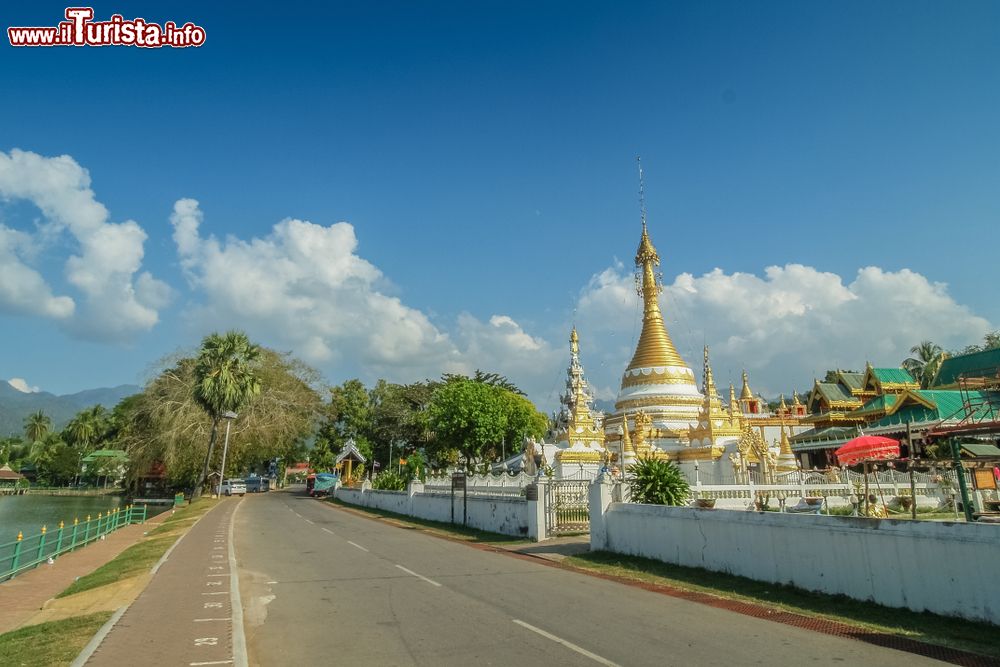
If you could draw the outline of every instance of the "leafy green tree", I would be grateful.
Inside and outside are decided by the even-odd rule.
[[[78,413],[65,427],[62,434],[63,440],[75,447],[81,455],[85,455],[94,449],[107,435],[109,427],[106,409],[99,404]]]
[[[165,362],[165,368],[135,397],[129,397],[117,406],[116,441],[129,455],[128,480],[132,485],[155,464],[164,464],[171,485],[178,488],[188,488],[197,481],[203,468],[206,439],[210,438],[215,420],[206,419],[206,411],[196,399],[194,389],[199,381],[195,371],[197,359],[190,357],[176,357]],[[260,392],[239,411],[239,418],[232,421],[227,470],[242,471],[266,465],[267,461],[277,457],[287,461],[302,455],[304,441],[311,436],[320,415],[321,399],[315,388],[320,384],[319,373],[288,355],[261,347],[254,369],[260,384]],[[217,467],[221,461],[221,447],[216,447],[210,465]]]
[[[69,483],[77,473],[79,459],[77,454],[71,447],[61,440],[58,434],[50,433],[42,440],[37,440],[33,443],[29,456],[30,462],[35,466],[37,478],[40,483],[51,486],[59,486]]]
[[[649,457],[639,460],[628,468],[627,482],[631,493],[631,502],[646,504],[655,504],[679,506],[687,504],[689,493],[689,484],[682,472],[673,462]]]
[[[369,460],[373,452],[371,439],[372,423],[372,407],[369,392],[359,379],[352,379],[330,389],[330,401],[325,410],[325,417],[317,433],[317,444],[327,449],[335,455],[339,453],[348,440],[353,439],[358,449]]]
[[[198,498],[207,478],[209,466],[218,434],[218,426],[226,413],[238,413],[261,393],[261,384],[255,369],[260,356],[260,348],[249,340],[244,332],[230,331],[223,335],[212,333],[204,339],[194,366],[195,383],[193,393],[195,400],[211,418],[211,432],[202,470],[192,489],[192,497]]]
[[[448,380],[435,390],[428,411],[429,424],[434,434],[434,440],[429,452],[439,462],[454,462],[459,456],[467,469],[474,469],[481,460],[494,460],[500,453],[503,442],[519,447],[521,439],[527,435],[541,436],[546,428],[546,416],[537,411],[530,401],[501,387],[468,379]]]
[[[43,440],[51,431],[52,427],[51,419],[40,410],[25,417],[24,424],[24,430],[26,439],[30,443]]]
[[[930,387],[944,358],[944,352],[940,346],[930,341],[924,341],[910,349],[911,356],[902,362],[902,366],[919,382],[922,389]]]

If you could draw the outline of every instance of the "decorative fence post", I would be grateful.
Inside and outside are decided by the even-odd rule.
[[[44,524],[41,529],[41,534],[39,540],[38,550],[36,560],[41,560],[43,553],[46,540],[46,533],[47,529]]]
[[[89,541],[91,519],[91,515],[87,515],[85,525],[85,534],[83,544],[86,545]]]
[[[15,573],[18,568],[23,538],[23,533],[19,531],[16,542],[14,548],[11,567],[11,571]]]
[[[60,521],[58,529],[56,548],[55,554],[57,555],[61,552],[63,539],[64,527],[64,522]]]
[[[71,538],[71,550],[75,550],[77,540],[78,528],[78,517],[75,517],[74,520]]]

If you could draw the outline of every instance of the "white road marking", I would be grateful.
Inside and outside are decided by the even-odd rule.
[[[210,582],[206,582],[206,586],[221,586],[223,582],[213,581],[208,581]]]
[[[203,608],[222,608],[223,604],[224,603],[218,602],[205,602],[207,603],[203,603]]]
[[[409,569],[400,565],[396,564],[395,567],[411,575],[429,583],[437,587],[441,587],[442,584],[432,580]]]
[[[305,521],[311,524],[315,524],[314,523],[312,520],[303,517]]]
[[[270,585],[278,584],[280,582],[276,581],[268,581],[267,584]]]
[[[335,535],[335,533],[327,528],[323,527],[322,530],[332,535]]]
[[[218,637],[203,637],[201,638],[195,638],[194,641],[195,646],[216,646],[218,643]]]
[[[200,619],[194,619],[193,622],[206,622],[223,621],[227,622],[231,620],[230,618],[204,618]]]
[[[512,619],[513,622],[548,639],[560,644],[607,667],[620,667],[620,665],[593,653],[575,644],[518,619]]]
[[[197,662],[193,662],[189,663],[190,666],[195,667],[199,666],[218,665],[229,664],[233,663],[233,660],[219,660],[217,661]]]
[[[228,591],[224,592],[203,592],[202,595],[225,595],[229,593]]]
[[[232,617],[231,630],[231,641],[233,653],[233,661],[237,667],[248,667],[248,656],[246,644],[242,603],[240,595],[237,563],[235,553],[235,542],[234,538],[235,518],[240,508],[242,503],[238,503],[234,509],[231,516],[228,532],[228,559],[230,570],[230,605]]]
[[[222,577],[229,576],[229,574],[208,574],[207,577]]]
[[[349,544],[365,552],[369,552],[370,551],[366,548],[352,541],[348,541],[348,545]]]

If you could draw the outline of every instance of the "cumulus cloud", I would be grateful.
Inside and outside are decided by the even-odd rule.
[[[44,223],[30,233],[0,225],[0,308],[15,313],[36,315],[56,320],[74,334],[98,340],[125,339],[152,328],[158,322],[158,312],[170,300],[171,288],[147,272],[140,272],[147,235],[132,219],[118,224],[109,220],[109,211],[94,197],[88,172],[69,156],[45,157],[32,152],[13,149],[8,153],[0,152],[0,198],[7,200],[25,200],[35,205],[44,217]],[[64,273],[67,281],[83,297],[79,302],[70,295],[54,296],[49,281],[31,264],[38,245],[53,244],[67,235],[73,238],[72,254],[65,260]]]
[[[36,386],[31,386],[22,378],[10,378],[7,382],[13,388],[23,393],[36,393],[40,391],[40,388]]]
[[[866,360],[876,365],[897,366],[908,354],[909,347],[929,338],[948,349],[978,340],[992,325],[952,299],[945,284],[931,282],[925,276],[907,269],[894,272],[865,266],[850,280],[800,264],[767,267],[761,275],[716,269],[701,276],[681,273],[664,289],[660,302],[676,345],[698,371],[702,342],[710,344],[717,380],[736,379],[742,367],[751,372],[754,388],[769,394],[808,389],[814,377],[832,368],[863,369]],[[606,346],[619,360],[618,374],[627,362],[637,333],[631,332],[642,320],[632,276],[619,265],[596,275],[581,294],[577,311],[584,331],[593,333],[598,358],[609,360],[601,348]],[[617,383],[617,377],[598,378],[598,383]],[[624,345],[611,334],[630,339]]]

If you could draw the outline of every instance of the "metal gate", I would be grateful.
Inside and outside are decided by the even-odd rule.
[[[552,535],[589,532],[589,481],[560,480],[549,482],[545,487],[545,499],[546,533]]]

